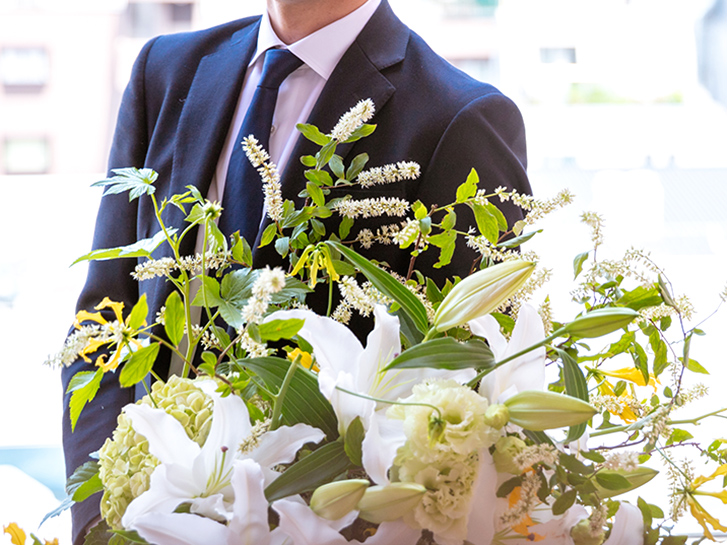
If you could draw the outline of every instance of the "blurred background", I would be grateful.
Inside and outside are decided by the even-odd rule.
[[[548,290],[556,312],[568,312],[573,256],[590,248],[588,229],[577,221],[584,209],[604,214],[607,240],[599,255],[617,260],[630,246],[648,249],[673,283],[676,294],[688,293],[696,309],[695,323],[705,319],[717,308],[727,275],[727,0],[389,0],[395,12],[442,56],[473,76],[496,85],[520,106],[528,133],[530,178],[537,197],[547,197],[566,187],[576,194],[576,203],[544,222],[545,233],[532,243],[555,276]],[[63,466],[60,445],[61,391],[58,371],[41,365],[47,355],[58,350],[73,319],[75,299],[85,276],[84,266],[68,267],[76,257],[88,251],[100,192],[88,186],[102,177],[117,110],[135,56],[145,41],[156,34],[194,30],[263,11],[262,0],[0,0],[0,193],[3,201],[0,227],[0,526],[13,521],[34,532],[41,517],[63,497]],[[720,385],[727,384],[727,367],[721,341],[727,322],[724,311],[702,325],[708,336],[694,342],[694,357],[712,373],[704,380],[713,386],[712,396],[683,413],[702,414],[722,407]],[[36,535],[69,544],[69,519],[65,516],[45,524]],[[725,437],[718,421],[701,427],[706,434]],[[725,509],[715,500],[711,513],[724,515]],[[683,531],[695,531],[694,524],[685,520]],[[11,543],[3,533],[0,544]]]

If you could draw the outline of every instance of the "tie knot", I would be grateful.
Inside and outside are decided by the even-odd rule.
[[[292,53],[285,49],[270,49],[265,52],[262,72],[260,81],[258,87],[264,87],[273,89],[277,89],[285,79],[285,78],[302,64],[302,61]]]

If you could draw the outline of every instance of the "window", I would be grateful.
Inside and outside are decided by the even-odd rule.
[[[572,64],[576,64],[576,49],[569,47],[561,47],[559,48],[551,47],[540,48],[540,56],[541,62],[547,64],[551,63]]]
[[[5,47],[0,52],[0,78],[6,92],[27,92],[40,91],[48,83],[50,71],[50,64],[47,50],[42,47]]]
[[[3,158],[4,170],[6,174],[41,174],[49,172],[51,163],[50,144],[47,138],[43,137],[20,137],[16,138],[7,138],[4,143]]]

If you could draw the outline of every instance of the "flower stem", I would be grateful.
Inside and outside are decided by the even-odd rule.
[[[285,398],[293,377],[297,368],[300,363],[302,357],[299,353],[292,362],[284,378],[283,382],[274,402],[271,420],[270,431],[280,428],[281,423],[282,409]]]
[[[366,395],[351,391],[336,385],[336,389],[347,394],[357,397],[378,402],[392,405],[413,406],[421,406],[430,408],[437,412],[439,419],[443,419],[440,409],[433,405],[425,403],[421,403],[403,402],[384,399]]]

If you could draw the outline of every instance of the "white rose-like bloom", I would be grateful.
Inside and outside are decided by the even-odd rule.
[[[464,457],[481,448],[492,445],[500,437],[500,432],[486,425],[484,419],[488,404],[488,400],[471,389],[452,380],[432,380],[414,386],[411,396],[400,401],[407,403],[421,403],[427,405],[394,405],[386,412],[389,418],[403,420],[405,433],[407,437],[407,448],[413,456],[424,462],[439,460],[443,456],[459,455]],[[433,419],[439,418],[439,414],[431,406],[438,407],[443,422],[439,426],[439,434]],[[440,437],[432,437],[433,432]]]

